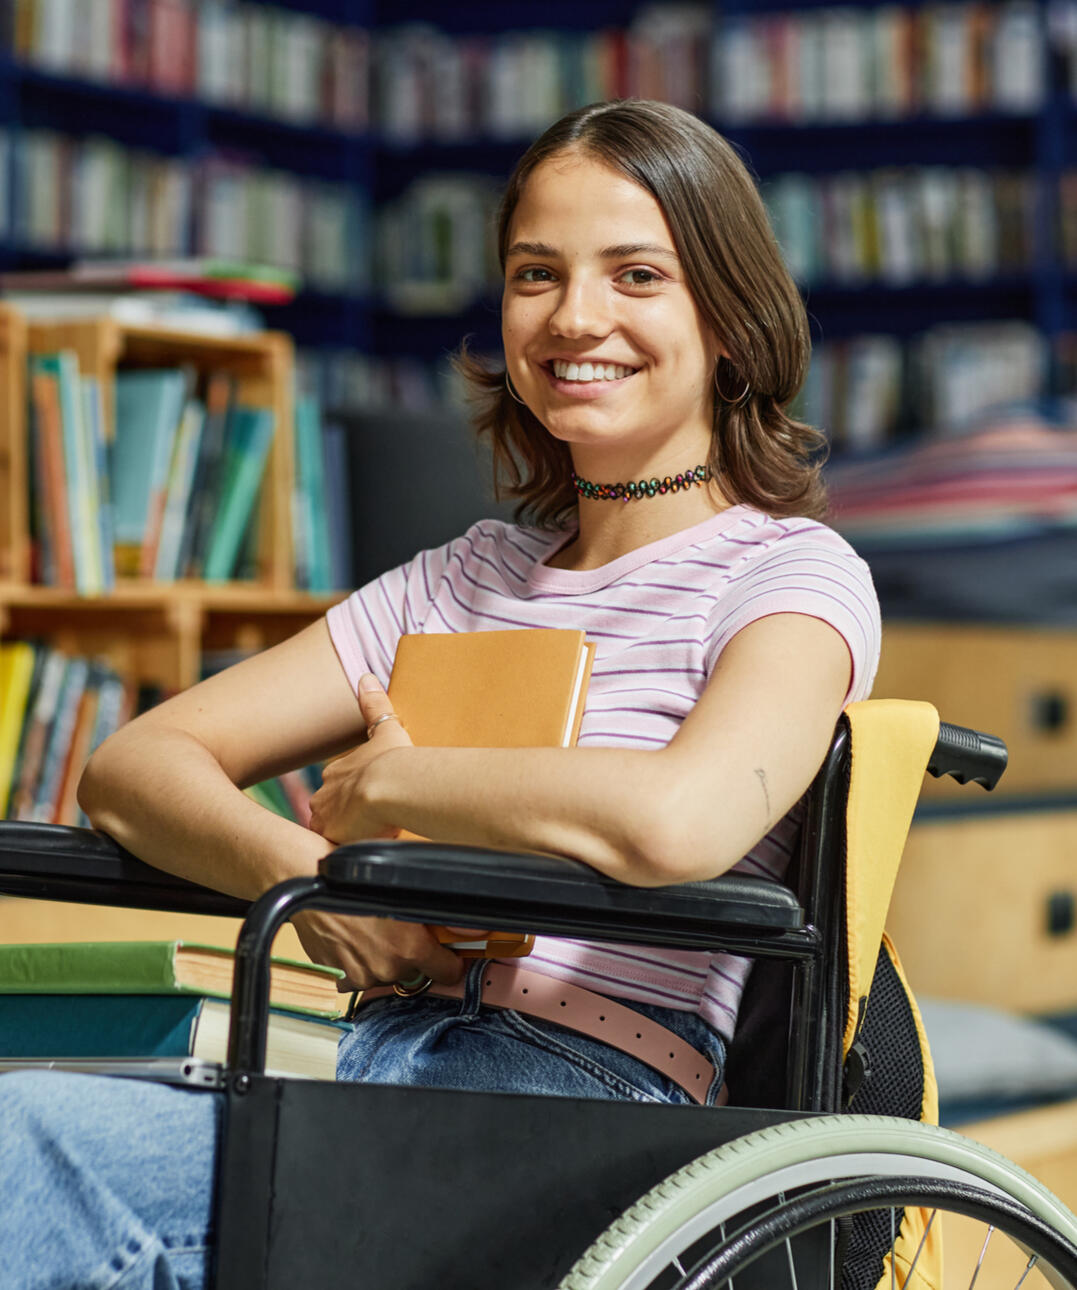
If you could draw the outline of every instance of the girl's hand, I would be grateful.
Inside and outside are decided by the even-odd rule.
[[[323,773],[323,785],[311,798],[311,829],[338,844],[370,838],[391,838],[397,836],[399,829],[378,818],[365,792],[368,772],[373,763],[389,749],[414,746],[393,710],[388,696],[372,674],[366,674],[359,682],[359,705],[368,733],[367,741],[327,763]]]
[[[302,945],[313,961],[343,969],[348,988],[364,988],[378,983],[408,980],[420,973],[446,985],[458,980],[464,967],[460,957],[439,943],[431,929],[420,924],[373,917],[343,917],[318,911],[304,911],[293,918]],[[369,673],[359,681],[359,705],[368,729],[367,742],[325,764],[322,787],[311,798],[311,829],[339,844],[371,837],[395,837],[400,830],[377,819],[364,794],[364,780],[371,765],[390,748],[411,747],[413,743],[396,717],[386,693]]]
[[[437,941],[431,929],[423,925],[385,918],[344,916],[309,910],[296,914],[292,920],[305,951],[314,962],[342,969],[346,977],[340,988],[361,989],[377,984],[412,980],[420,973],[442,984],[453,984],[463,972],[463,959]]]

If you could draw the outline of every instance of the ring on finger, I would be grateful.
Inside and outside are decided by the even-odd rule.
[[[394,720],[399,721],[399,717],[394,713],[386,713],[381,715],[368,725],[367,730],[367,736],[368,740],[372,738],[374,730],[382,723],[389,720]]]
[[[424,973],[420,971],[410,978],[393,983],[392,988],[394,993],[400,997],[408,998],[423,994],[432,984],[432,979]]]

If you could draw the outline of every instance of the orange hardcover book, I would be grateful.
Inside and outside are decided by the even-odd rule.
[[[34,369],[31,374],[31,396],[34,408],[35,446],[40,458],[42,483],[44,488],[43,509],[51,546],[53,566],[53,585],[72,590],[76,587],[73,546],[68,507],[68,482],[64,460],[62,418],[58,381],[52,374]]]
[[[575,744],[582,719],[595,648],[581,631],[561,629],[520,629],[503,631],[403,635],[399,640],[388,690],[394,709],[415,745],[429,747],[569,747]],[[454,946],[464,957],[507,957],[528,954],[534,941],[530,935],[496,932],[471,936],[461,942],[459,929],[438,928],[439,939]],[[404,831],[401,838],[415,840],[417,836]]]

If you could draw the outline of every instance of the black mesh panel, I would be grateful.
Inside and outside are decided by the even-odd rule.
[[[924,1064],[913,1012],[906,990],[884,946],[879,954],[858,1043],[864,1051],[867,1074],[847,1107],[851,1113],[894,1115],[916,1120],[921,1118],[924,1087]],[[875,1290],[884,1272],[883,1259],[891,1245],[890,1211],[859,1214],[854,1218],[842,1274],[842,1290]],[[900,1229],[902,1210],[894,1215],[894,1230]]]

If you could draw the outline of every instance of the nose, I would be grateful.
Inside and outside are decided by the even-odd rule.
[[[549,319],[551,333],[567,338],[600,337],[607,336],[612,327],[606,295],[601,282],[584,276],[573,276],[565,279],[559,292],[556,305]]]

